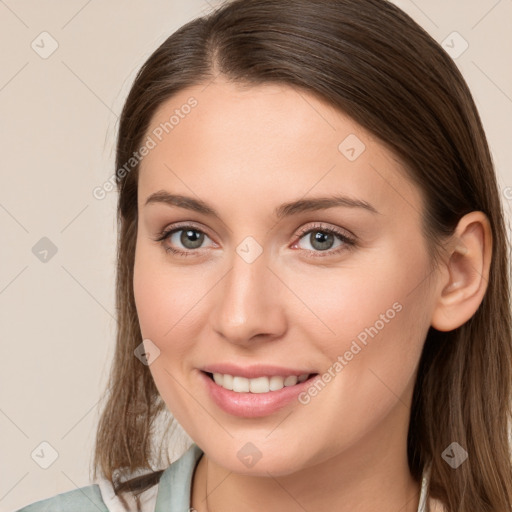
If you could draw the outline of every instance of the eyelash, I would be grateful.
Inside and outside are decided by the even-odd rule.
[[[315,225],[304,228],[294,235],[298,239],[296,243],[306,235],[312,232],[320,232],[333,235],[339,238],[343,244],[335,249],[331,249],[324,251],[316,251],[305,249],[301,249],[311,253],[311,257],[327,257],[337,255],[345,251],[355,248],[356,244],[355,238],[350,237],[340,230],[330,227],[326,227],[321,224],[313,224]]]
[[[324,257],[336,255],[344,251],[353,249],[356,245],[356,240],[348,236],[336,228],[327,228],[320,224],[315,225],[302,229],[293,236],[298,238],[297,242],[306,235],[312,232],[320,232],[333,235],[339,238],[344,244],[333,250],[317,251],[302,249],[308,252],[313,253],[311,257]],[[200,249],[195,250],[191,249],[185,251],[164,245],[166,240],[171,235],[180,231],[191,230],[208,236],[208,234],[193,225],[186,224],[178,226],[175,225],[160,232],[154,240],[160,243],[166,252],[185,257],[192,256]]]

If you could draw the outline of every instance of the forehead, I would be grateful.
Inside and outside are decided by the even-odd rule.
[[[264,204],[266,198],[285,201],[294,198],[335,192],[364,199],[381,206],[380,211],[390,209],[408,211],[413,206],[420,210],[421,194],[408,178],[399,159],[376,138],[347,115],[313,94],[281,84],[251,86],[217,80],[211,83],[194,86],[181,91],[160,106],[153,117],[146,134],[153,139],[155,146],[141,162],[139,180],[140,200],[159,189],[173,189],[211,198],[213,191],[218,200],[239,198],[240,205],[252,203]]]

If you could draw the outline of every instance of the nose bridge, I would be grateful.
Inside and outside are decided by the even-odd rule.
[[[255,336],[264,334],[273,337],[280,335],[284,326],[284,319],[283,312],[278,303],[277,298],[279,294],[277,279],[267,267],[269,263],[266,253],[255,245],[254,240],[245,240],[237,248],[231,259],[231,268],[224,278],[217,297],[217,303],[214,308],[212,322],[213,327],[220,335],[233,342],[246,342]]]

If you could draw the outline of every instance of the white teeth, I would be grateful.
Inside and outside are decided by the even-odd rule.
[[[284,386],[289,386],[296,385],[297,383],[297,376],[288,376],[284,381]]]
[[[233,376],[225,374],[223,377],[223,380],[222,385],[225,389],[232,390],[233,390],[233,383],[234,379]]]
[[[233,391],[238,392],[250,392],[249,379],[242,377],[237,376],[233,376]]]
[[[249,385],[249,389],[251,393],[264,393],[269,391],[269,381],[268,377],[258,377],[260,378],[248,379]]]
[[[251,379],[227,374],[213,373],[214,382],[223,388],[237,392],[266,393],[279,390],[286,386],[292,386],[305,381],[308,378],[309,374],[305,374],[298,376],[292,376],[284,377],[280,376],[264,377],[260,377]]]
[[[269,380],[269,390],[272,391],[276,391],[282,389],[284,386],[284,378],[279,376],[271,376]]]

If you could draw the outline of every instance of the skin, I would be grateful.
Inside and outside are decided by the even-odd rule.
[[[485,215],[474,211],[462,218],[452,239],[446,241],[446,258],[433,270],[421,228],[422,192],[409,180],[398,158],[358,124],[316,96],[281,85],[241,86],[220,78],[208,85],[189,87],[162,104],[153,118],[148,134],[193,95],[199,103],[141,162],[138,189],[139,214],[134,275],[134,293],[143,338],[151,340],[161,352],[149,367],[158,389],[170,412],[205,453],[197,465],[192,484],[191,505],[199,512],[336,510],[341,512],[390,511],[416,512],[421,484],[412,480],[407,463],[406,443],[413,386],[423,345],[429,326],[448,331],[466,322],[476,312],[485,292],[490,262],[491,232]],[[211,400],[197,370],[207,364],[229,361],[240,365],[268,363],[323,373],[350,348],[352,341],[397,302],[403,307],[307,405],[295,402],[266,417],[247,419],[227,414]],[[369,202],[379,213],[360,208],[339,207],[299,213],[278,221],[273,212],[281,204],[299,199],[330,195],[334,192]],[[201,199],[217,210],[221,219],[163,203],[144,204],[149,195],[162,190]],[[190,222],[206,235],[200,249],[190,249],[180,241],[180,233],[156,243],[157,234],[179,222]],[[317,224],[353,235],[357,243],[351,249],[335,236],[323,252],[309,235],[296,235],[301,228],[319,229]],[[348,160],[337,147],[350,134],[355,134],[367,147],[355,161]],[[264,252],[249,264],[235,250],[247,236],[253,236]],[[251,469],[242,464],[236,453],[249,441],[261,452],[261,458]],[[185,257],[164,251],[169,246],[194,253]]]

